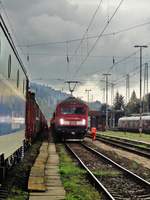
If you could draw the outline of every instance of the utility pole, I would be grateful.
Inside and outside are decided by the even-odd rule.
[[[92,93],[91,101],[93,102],[93,95]]]
[[[149,86],[148,88],[149,82],[149,68],[148,63],[145,64],[147,68],[147,81],[146,90],[147,96],[149,93]],[[149,97],[148,95],[147,98],[147,112],[149,112]]]
[[[103,102],[105,102],[105,88],[102,89],[103,93]]]
[[[115,84],[113,83],[111,83],[111,103],[113,106],[114,96],[114,88]]]
[[[143,102],[144,102],[145,99],[146,101],[145,95],[148,95],[148,63],[145,63],[144,74],[144,85],[143,98]],[[143,111],[144,113],[145,109],[148,113],[148,99],[146,103],[145,101],[146,105],[143,103]]]
[[[127,104],[130,98],[130,75],[128,73],[126,76],[126,102]]]
[[[87,56],[89,51],[89,47],[88,34],[88,28],[87,30],[87,39],[86,37],[87,41]]]
[[[103,88],[102,90],[101,88],[102,94],[102,101],[104,104],[105,100],[105,88]]]
[[[67,40],[66,43],[66,54],[67,68],[66,79],[69,79],[70,73],[70,67],[69,64],[70,66],[70,61],[69,57],[68,53],[69,55],[69,47],[68,46],[69,42]]]
[[[85,92],[87,92],[87,97],[88,107],[89,105],[89,93],[93,90],[90,89],[86,89]]]
[[[115,127],[115,116],[113,104],[114,100],[114,88],[115,84],[113,83],[111,83],[111,102],[112,108],[111,121],[111,125],[114,129]]]
[[[108,76],[112,75],[108,73],[104,73],[103,76],[105,76],[106,80],[106,131],[108,128]]]
[[[142,133],[142,50],[143,48],[147,48],[149,46],[143,45],[136,45],[133,47],[138,48],[140,48],[140,116],[139,129],[140,137]]]

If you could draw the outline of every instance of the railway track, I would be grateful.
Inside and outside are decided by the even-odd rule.
[[[148,147],[143,147],[136,144],[132,142],[123,141],[121,140],[103,136],[97,136],[97,140],[98,140],[105,143],[110,145],[113,146],[118,147],[125,150],[136,154],[147,158],[150,158],[150,148]]]
[[[97,189],[101,192],[103,191],[104,197],[105,200],[150,200],[150,183],[128,170],[124,168],[101,153],[83,144],[71,143],[70,144],[66,144],[66,146],[78,160],[82,166],[87,171],[88,175]]]

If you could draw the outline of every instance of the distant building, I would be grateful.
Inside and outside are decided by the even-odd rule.
[[[106,117],[105,113],[104,113],[100,111],[90,110],[89,112],[90,124],[90,128],[92,127],[96,127],[97,129],[97,130],[101,131],[105,131],[105,127],[106,123],[105,124],[106,118]]]

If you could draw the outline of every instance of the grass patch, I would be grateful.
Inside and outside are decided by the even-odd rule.
[[[150,134],[146,134],[142,133],[141,137],[139,133],[126,132],[126,133],[122,131],[105,131],[107,132],[102,132],[102,135],[109,136],[113,136],[111,137],[115,136],[116,137],[129,139],[134,140],[142,141],[146,142],[150,142]],[[101,134],[100,132],[97,134]]]
[[[132,167],[132,169],[137,170],[139,168],[139,164],[135,161],[132,161],[132,165],[131,163]]]
[[[149,146],[142,144],[138,144],[135,146],[145,148],[146,151]]]
[[[8,200],[23,200],[28,199],[28,193],[22,190],[15,187],[12,187],[11,192],[11,193],[7,199]]]
[[[41,141],[36,141],[29,149],[25,154],[23,161],[16,165],[13,169],[8,172],[8,174],[7,178],[3,184],[7,186],[8,190],[8,196],[7,200],[27,200],[29,196],[28,190],[27,189],[29,173],[32,166],[39,152],[39,149],[41,145]]]
[[[98,170],[100,171],[95,171],[93,172],[95,176],[104,177],[116,177],[120,175],[121,174],[117,171],[111,171],[105,170],[107,171],[104,170],[102,171]]]
[[[57,147],[60,157],[60,168],[61,178],[67,194],[65,200],[86,200],[101,199],[100,195],[96,190],[95,188],[91,186],[91,184],[87,181],[86,176],[86,171],[77,166],[78,165],[74,162],[72,160],[68,155],[65,150],[65,149],[62,145],[58,145]]]

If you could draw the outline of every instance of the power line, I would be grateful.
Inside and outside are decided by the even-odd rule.
[[[94,35],[96,36],[89,36],[85,38],[86,37],[82,38],[78,38],[69,40],[59,41],[51,42],[47,42],[35,43],[27,45],[17,45],[20,47],[26,47],[24,48],[28,47],[31,48],[29,47],[40,46],[56,45],[59,44],[66,44],[66,42],[70,43],[77,42],[82,40],[82,42],[85,40],[94,39],[98,38],[98,35]],[[102,35],[102,37],[112,36],[120,34],[126,32],[142,27],[150,24],[150,21],[147,22],[135,25],[122,29],[118,30],[119,31],[107,33]]]
[[[57,54],[52,54],[45,52],[41,52],[37,53],[39,52],[35,52],[25,53],[24,52],[21,54],[25,55],[34,56],[40,56],[38,55],[53,57],[65,57],[66,55],[65,54],[63,55],[59,54],[61,55]],[[101,58],[105,58],[106,59],[114,57],[111,55],[106,56],[108,55],[92,55],[88,57],[93,58],[98,58],[96,59]],[[124,56],[115,56],[116,59],[121,58],[127,60],[125,58],[127,57]],[[72,54],[68,54],[68,56],[75,56]],[[76,57],[80,57],[82,55],[76,55]],[[140,57],[134,57],[134,59],[138,59]],[[150,57],[145,57],[145,59],[148,58]],[[86,56],[84,53],[83,56]]]
[[[117,62],[113,63],[110,67],[107,68],[109,68],[107,72],[108,74],[116,65],[120,64],[125,61],[137,54],[139,51],[138,49],[137,51],[135,51],[129,55],[125,57]],[[99,71],[95,71],[94,74],[102,72],[98,70]],[[146,44],[147,46],[150,45],[150,42]],[[87,73],[87,75],[88,75],[88,74]]]
[[[80,70],[82,66],[86,61],[87,59],[90,55],[93,50],[102,36],[102,35],[105,31],[116,14],[122,4],[124,0],[121,0],[118,6],[117,7],[109,20],[108,22],[107,20],[107,22],[103,29],[96,40],[93,46],[92,46],[84,60],[80,63],[79,67],[76,69],[75,74],[76,76],[77,74]]]
[[[15,32],[14,28],[12,24],[9,16],[3,3],[2,0],[0,0],[0,5],[2,10],[3,10],[5,17],[6,15],[8,26],[9,24],[9,28],[11,32],[11,35],[9,31],[8,34],[9,34],[11,41],[12,39],[12,41],[14,44],[13,39],[15,41],[16,45],[15,46],[16,49],[17,49],[18,52],[18,48],[16,48],[17,46],[18,47],[20,46],[16,44],[20,42],[18,40],[18,39]],[[19,47],[20,53],[21,51],[23,56],[24,54],[24,53],[22,49],[20,48]],[[24,59],[26,60],[26,58],[21,58]]]
[[[136,67],[131,71],[127,73],[130,74],[130,78],[133,77],[140,72],[139,67],[138,65],[137,67]],[[126,75],[123,75],[122,78],[118,79],[120,80],[114,81],[114,82],[117,86],[122,80],[126,78]],[[146,63],[142,64],[142,66],[146,65],[144,64]],[[149,60],[147,63],[150,62]]]
[[[79,49],[82,44],[82,43],[85,38],[85,37],[89,30],[95,18],[97,13],[100,8],[101,4],[102,6],[102,1],[104,0],[100,0],[100,4],[99,2],[98,6],[95,11],[92,17],[86,30],[85,33],[84,33],[82,38],[79,44],[75,50],[74,55],[76,55]],[[70,60],[71,61],[73,57],[71,57]],[[87,37],[86,40],[88,37],[87,35]]]
[[[138,53],[138,50],[136,51],[122,59],[117,62],[116,62],[112,65],[110,66],[107,72],[109,73],[115,66],[127,60],[132,57]]]
[[[10,27],[10,29],[16,40],[15,32],[10,20],[4,5],[2,1],[3,0],[0,0],[0,5],[6,17]]]
[[[85,89],[85,92],[87,92],[87,97],[88,107],[89,105],[89,93],[93,90],[89,89]]]
[[[138,51],[136,51],[131,54],[122,58],[122,59],[117,62],[114,63],[108,67],[109,69],[107,71],[108,74],[115,66],[120,64],[125,61],[137,54]],[[100,72],[102,71],[98,70],[92,73],[95,73],[93,74],[102,73]],[[85,74],[88,75],[90,74]],[[110,57],[112,57],[111,55]],[[118,57],[117,56],[117,58],[118,58]],[[134,58],[135,58],[135,57],[134,56]]]
[[[126,60],[127,60],[135,55],[140,51],[138,50],[136,51],[122,59],[122,60],[119,61],[110,66],[109,70],[107,72],[109,73],[114,67],[114,66],[119,64],[125,61]],[[149,44],[148,42],[147,46]]]

